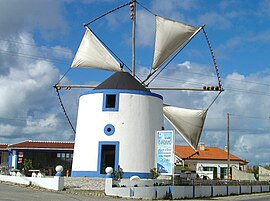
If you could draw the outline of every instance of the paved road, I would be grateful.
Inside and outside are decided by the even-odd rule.
[[[107,201],[126,200],[124,199],[119,199],[108,197],[103,196],[83,195],[81,193],[78,195],[69,193],[64,191],[62,192],[51,191],[40,189],[36,189],[28,187],[17,185],[10,184],[0,183],[0,201],[94,201],[98,200],[103,201]]]
[[[60,192],[51,191],[40,189],[36,189],[28,187],[4,183],[0,183],[0,201],[94,201],[98,200],[99,201],[118,201],[116,200],[125,201],[130,201],[133,199],[124,199],[101,196],[85,195],[85,193],[72,194],[69,192],[62,191]],[[240,201],[270,201],[270,192],[265,194],[260,194],[246,195],[226,197],[212,198],[204,199],[200,199],[197,201],[212,200],[220,200],[235,201],[233,200]],[[196,199],[192,200],[195,201]]]

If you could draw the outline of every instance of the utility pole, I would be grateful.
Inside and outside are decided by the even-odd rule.
[[[230,115],[231,114],[227,113],[227,179],[230,180],[231,180],[231,176],[230,165]]]

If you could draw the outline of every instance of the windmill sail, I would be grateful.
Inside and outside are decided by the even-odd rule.
[[[192,148],[196,151],[196,150],[206,117],[207,111],[208,110],[197,110],[187,109],[170,106],[164,106],[163,109],[163,113],[165,117],[185,140]]]
[[[178,50],[190,40],[196,33],[200,28],[195,27],[191,26],[175,21],[157,16],[156,17],[156,30],[155,47],[153,60],[152,67],[153,70],[156,70],[165,62]]]
[[[96,68],[105,70],[120,71],[121,71],[121,69],[120,65],[104,46],[102,44],[87,26],[86,30],[77,52],[71,66],[73,68]]]

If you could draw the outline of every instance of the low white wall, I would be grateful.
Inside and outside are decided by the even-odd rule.
[[[228,187],[228,194],[226,195],[236,195],[241,194],[240,191],[240,186],[236,185],[237,186],[226,186],[227,189]],[[246,186],[241,186],[244,187]],[[243,192],[242,193],[243,195]]]
[[[210,197],[211,195],[211,186],[195,186],[195,190],[194,188],[195,193],[195,197]]]
[[[261,186],[259,185],[252,185],[252,193],[257,193],[261,192]]]
[[[193,186],[172,186],[172,194],[174,199],[192,198],[193,198]]]
[[[213,191],[212,196],[218,196],[227,195],[227,186],[213,186]]]
[[[51,177],[46,177],[42,178],[32,177],[18,176],[0,175],[0,180],[3,181],[15,183],[19,184],[30,185],[40,186],[40,187],[53,190],[57,190],[57,191],[65,189],[64,188],[64,177],[57,177],[59,176]]]
[[[253,185],[248,184],[244,185],[232,185],[226,186],[228,185],[216,186],[215,185],[209,186],[169,186],[143,186],[138,183],[138,188],[127,184],[126,180],[126,187],[112,187],[113,182],[111,178],[106,178],[105,185],[105,194],[107,195],[123,197],[130,198],[157,199],[168,198],[169,194],[174,199],[193,198],[208,197],[221,196],[243,194],[255,193],[266,192],[270,192],[270,185]]]
[[[169,192],[169,186],[160,186],[142,187],[142,185],[138,185],[138,187],[136,187],[129,185],[126,187],[112,187],[113,182],[111,178],[106,178],[105,183],[105,194],[108,195],[113,196],[117,196],[129,198],[133,198],[156,199],[161,199],[165,197]],[[123,186],[123,183],[127,184],[127,181],[121,183]],[[133,182],[130,183],[134,183],[134,180]]]
[[[29,177],[30,179],[32,184],[36,186],[40,186],[40,187],[53,190],[58,190],[56,191],[63,190],[64,188],[64,177],[55,176],[53,177],[47,177],[41,178]]]
[[[136,185],[138,187],[154,186],[155,183],[160,184],[167,185],[171,183],[171,180],[165,179],[146,179],[134,180],[126,179],[124,178],[119,181],[113,181],[113,184],[117,185],[119,187],[123,186],[128,187],[134,187]]]
[[[251,193],[251,186],[249,185],[242,185],[241,188],[241,194],[246,194]]]
[[[267,185],[263,185],[261,186],[262,192],[270,192],[270,184],[269,186]]]
[[[18,177],[6,175],[0,175],[0,180],[6,182],[10,182],[20,184],[26,185],[30,185],[31,181],[30,181],[25,177]]]

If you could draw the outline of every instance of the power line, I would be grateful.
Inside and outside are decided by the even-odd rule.
[[[246,118],[255,119],[260,119],[269,120],[270,122],[270,117],[265,117],[251,116],[247,116],[235,114],[232,114],[230,113],[231,116],[235,117],[244,118],[242,117]]]
[[[10,118],[0,117],[0,120],[13,121],[19,121],[26,122],[27,121],[32,119],[26,118],[28,117],[16,118]],[[62,123],[66,123],[66,121],[57,121],[58,124],[59,122]],[[35,121],[42,120],[47,120],[45,119],[34,119]]]
[[[70,62],[66,62],[63,60],[54,59],[46,57],[43,57],[34,55],[26,54],[17,52],[13,52],[1,50],[0,51],[1,52],[4,54],[12,56],[18,56],[30,59],[37,60],[43,60],[50,61],[54,63],[68,64],[69,63],[70,65]]]
[[[71,52],[61,48],[45,46],[39,46],[35,44],[29,43],[27,43],[15,41],[3,39],[0,38],[0,41],[6,41],[6,42],[18,44],[30,46],[38,48],[44,48],[44,47],[48,49],[53,49],[51,50],[62,52],[71,53]]]

